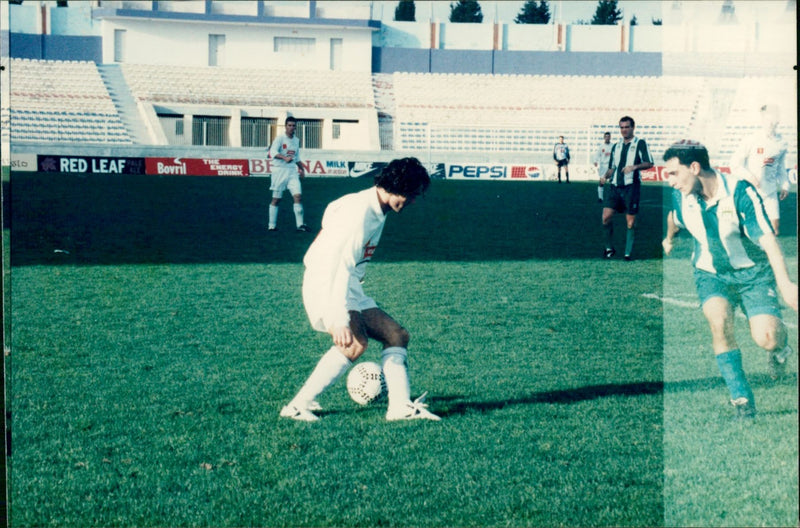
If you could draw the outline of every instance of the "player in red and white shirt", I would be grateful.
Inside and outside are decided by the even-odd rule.
[[[780,213],[779,200],[783,200],[788,196],[789,182],[785,164],[785,157],[788,147],[787,143],[776,130],[779,122],[779,111],[776,105],[764,105],[760,110],[763,128],[748,138],[744,139],[732,157],[730,163],[732,172],[742,178],[746,179],[755,186],[762,200],[775,234],[779,234]]]
[[[612,148],[610,131],[603,134],[604,140],[599,146],[596,152],[595,151],[593,162],[595,167],[598,171],[599,181],[597,190],[598,194],[598,202],[603,202],[603,185],[605,181],[604,177],[608,166]]]
[[[305,170],[300,160],[300,139],[295,135],[296,125],[296,118],[288,116],[285,122],[285,134],[278,136],[273,142],[270,149],[272,171],[271,182],[272,199],[269,209],[268,231],[277,231],[278,206],[284,191],[288,189],[292,195],[294,201],[293,208],[298,232],[309,232],[310,230],[304,223],[304,210],[302,204],[302,190],[300,179],[304,174]]]
[[[408,331],[381,309],[373,299],[365,294],[362,285],[367,266],[380,240],[388,211],[399,213],[427,189],[431,181],[426,170],[416,158],[404,158],[390,162],[375,179],[375,185],[363,191],[343,196],[328,205],[322,218],[322,229],[304,257],[303,299],[307,314],[314,329],[331,335],[334,344],[322,357],[299,392],[280,412],[280,416],[303,421],[315,421],[319,418],[311,411],[320,409],[316,398],[342,376],[367,348],[369,337],[378,340],[383,344],[382,367],[388,391],[387,420],[427,419],[440,420],[437,416],[428,411],[423,396],[412,402],[407,371],[407,347],[410,337]]]

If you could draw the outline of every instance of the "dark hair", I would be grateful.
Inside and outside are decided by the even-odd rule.
[[[404,196],[408,196],[416,193],[421,194],[430,186],[430,178],[427,171],[417,158],[411,157],[406,158],[396,159],[385,166],[380,173],[376,176],[374,181],[376,186],[380,187],[392,194]]]
[[[610,137],[611,133],[609,132],[604,132],[603,136],[604,134],[604,136],[609,135]]]
[[[620,118],[619,123],[621,123],[625,121],[630,122],[632,128],[636,127],[635,126],[635,123],[633,118],[629,116],[622,116],[624,117]]]
[[[287,116],[286,121],[285,119],[285,124],[289,124],[287,123],[292,122],[296,123],[297,121],[297,119],[295,117],[291,116]]]
[[[671,145],[665,152],[663,158],[665,162],[676,157],[680,164],[688,167],[694,162],[698,162],[703,170],[711,170],[708,151],[705,146],[696,141],[688,140],[682,140]]]

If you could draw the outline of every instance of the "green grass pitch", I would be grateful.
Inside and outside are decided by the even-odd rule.
[[[311,425],[278,418],[278,410],[292,397],[330,341],[309,327],[301,302],[302,257],[314,235],[295,233],[289,196],[283,199],[278,234],[266,233],[267,179],[50,175],[13,173],[6,195],[9,202],[11,349],[6,359],[7,405],[11,435],[8,469],[10,526],[179,527],[290,526],[397,527],[570,526],[796,526],[798,522],[797,358],[791,358],[787,378],[770,383],[763,354],[753,343],[741,318],[736,328],[761,412],[753,424],[732,423],[691,278],[689,241],[683,237],[674,257],[661,259],[665,185],[645,185],[634,262],[604,259],[595,184],[434,181],[427,195],[400,215],[391,214],[364,288],[412,333],[409,369],[414,396],[427,389],[431,410],[444,417],[440,423],[386,423],[382,405],[358,406],[347,397],[343,379],[320,398],[322,421]],[[318,229],[324,205],[336,197],[371,185],[366,179],[304,180],[306,222]],[[797,275],[795,193],[783,203],[782,242],[793,277]],[[785,311],[793,346],[797,349],[797,313]],[[618,249],[624,244],[624,220],[616,217]],[[363,359],[376,361],[379,351],[374,343]]]

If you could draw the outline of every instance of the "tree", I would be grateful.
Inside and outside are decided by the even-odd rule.
[[[481,11],[481,8],[477,0],[458,0],[455,4],[451,3],[450,5],[451,13],[450,11],[449,21],[459,23],[479,23],[483,21],[483,15]]]
[[[415,21],[415,4],[413,0],[400,0],[395,10],[394,19],[396,21]]]
[[[654,26],[660,26],[663,24],[663,20],[661,19],[651,18],[651,21]]]
[[[594,25],[616,25],[622,18],[622,13],[620,9],[618,9],[617,0],[599,0],[594,16],[591,22]]]
[[[523,6],[521,11],[517,15],[515,19],[515,23],[522,24],[545,24],[549,23],[551,16],[549,4],[546,0],[542,0],[538,3],[534,0],[527,0]]]

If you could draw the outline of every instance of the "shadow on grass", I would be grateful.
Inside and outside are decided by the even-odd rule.
[[[285,195],[280,205],[278,233],[266,232],[270,183],[268,178],[179,177],[48,174],[13,172],[8,189],[6,219],[11,229],[11,262],[13,266],[46,264],[91,265],[99,264],[300,262],[315,234],[296,234],[290,196]],[[376,258],[381,261],[468,261],[601,258],[603,239],[595,182],[580,182],[567,186],[546,182],[436,181],[424,196],[401,215],[390,214]],[[370,179],[336,178],[308,178],[302,181],[306,223],[317,232],[326,205],[340,196],[372,186]],[[635,251],[636,259],[661,258],[662,203],[669,189],[659,185],[643,186],[642,209]],[[617,214],[615,240],[624,245],[624,218]],[[788,221],[784,230],[793,229]]]
[[[724,383],[720,377],[708,377],[698,379],[684,380],[673,382],[641,382],[622,384],[606,384],[560,390],[537,392],[525,397],[493,401],[461,401],[465,397],[457,395],[445,395],[432,398],[431,410],[442,416],[465,414],[472,412],[484,413],[499,410],[510,406],[544,404],[570,404],[603,398],[621,396],[636,397],[662,394],[666,392],[700,392],[724,387]],[[797,384],[797,374],[787,375],[777,381],[772,381],[765,373],[749,376],[750,382],[757,387],[763,387],[771,385],[782,385],[791,386]]]

